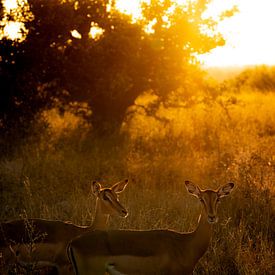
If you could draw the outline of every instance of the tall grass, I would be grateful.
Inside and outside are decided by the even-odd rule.
[[[10,159],[1,159],[0,168],[1,198],[1,220],[18,218],[25,210],[29,217],[69,220],[77,224],[89,224],[93,217],[95,199],[90,194],[90,182],[97,179],[107,186],[123,178],[130,178],[130,184],[121,196],[121,200],[131,215],[126,219],[114,218],[111,222],[111,228],[138,229],[168,228],[180,231],[189,231],[195,228],[200,211],[200,206],[197,200],[187,194],[184,185],[186,179],[196,182],[203,188],[215,188],[229,181],[236,183],[235,191],[222,202],[219,211],[219,223],[215,225],[212,242],[207,252],[196,267],[195,274],[274,274],[275,189],[274,185],[275,165],[275,94],[270,92],[265,94],[247,90],[239,94],[225,93],[209,103],[198,100],[191,105],[180,108],[159,108],[158,115],[168,121],[165,125],[153,116],[149,117],[137,111],[125,126],[128,134],[127,138],[113,137],[98,139],[89,134],[85,125],[70,131],[51,131],[38,143],[28,143]]]

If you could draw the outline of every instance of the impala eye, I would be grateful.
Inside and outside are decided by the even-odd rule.
[[[217,202],[220,202],[220,198],[217,198]]]

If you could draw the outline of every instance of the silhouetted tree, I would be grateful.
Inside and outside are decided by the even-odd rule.
[[[56,51],[50,47],[48,37],[39,37],[38,32],[34,26],[40,20],[37,18],[31,22],[26,23],[27,27],[32,24],[29,28],[29,34],[23,42],[13,41],[3,38],[0,42],[0,53],[1,57],[0,70],[0,81],[1,89],[0,102],[1,137],[4,137],[5,145],[11,136],[15,142],[15,138],[20,139],[24,138],[29,132],[29,130],[35,120],[37,115],[40,111],[51,107],[54,99],[59,93],[58,81],[60,78],[57,73],[60,67],[58,63],[59,56]],[[32,34],[37,31],[37,36]],[[23,14],[26,18],[29,14]],[[16,13],[13,17],[17,17]]]
[[[1,105],[0,118],[2,130],[11,129],[12,125],[22,125],[24,130],[42,109],[51,108],[57,101],[61,107],[65,104],[73,101],[88,102],[93,112],[92,121],[95,130],[101,133],[111,132],[119,128],[124,117],[127,109],[144,90],[152,89],[163,100],[168,94],[190,81],[188,72],[192,62],[195,63],[194,54],[199,53],[204,53],[224,43],[220,35],[214,32],[217,22],[209,19],[202,19],[202,14],[206,9],[208,0],[199,0],[189,3],[184,9],[168,0],[163,1],[153,0],[150,5],[143,5],[143,19],[133,23],[131,18],[107,7],[109,1],[105,0],[92,1],[88,0],[69,0],[65,1],[57,0],[29,0],[29,12],[25,9],[23,16],[26,28],[28,32],[26,39],[22,42],[13,42],[3,38],[0,44],[0,54],[2,58],[0,65],[0,84],[3,89],[1,96]],[[105,31],[97,40],[89,35],[90,29],[93,24]],[[204,28],[209,28],[213,30],[213,35],[200,31]],[[152,33],[143,31],[148,24],[152,26]],[[78,32],[79,38],[72,34],[73,29]]]

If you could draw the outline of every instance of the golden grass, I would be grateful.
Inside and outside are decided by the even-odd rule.
[[[11,159],[2,160],[0,165],[1,191],[1,220],[17,218],[25,210],[29,217],[39,217],[55,219],[70,220],[78,224],[89,224],[93,216],[94,200],[90,195],[90,181],[99,180],[108,185],[127,177],[131,180],[121,199],[131,215],[126,219],[113,218],[111,228],[128,228],[141,229],[168,228],[181,231],[188,231],[195,228],[200,210],[200,206],[197,200],[187,194],[184,185],[186,179],[196,182],[203,188],[216,187],[229,181],[236,182],[236,188],[230,196],[224,200],[219,209],[219,222],[215,227],[212,242],[207,252],[197,265],[195,274],[274,274],[274,239],[275,217],[274,187],[275,163],[275,94],[245,91],[239,94],[224,94],[209,104],[201,101],[180,109],[166,109],[162,106],[158,111],[158,116],[168,118],[169,122],[164,126],[153,117],[146,117],[140,113],[130,119],[127,125],[128,139],[113,137],[99,140],[89,136],[83,137],[82,129],[76,128],[72,135],[69,131],[59,139],[44,137],[39,144],[28,144]]]

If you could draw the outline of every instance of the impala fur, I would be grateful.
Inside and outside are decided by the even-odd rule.
[[[37,264],[48,262],[58,266],[60,273],[67,274],[70,272],[70,265],[66,253],[66,248],[69,241],[79,235],[88,232],[98,229],[103,230],[107,230],[110,215],[120,216],[125,218],[128,214],[126,209],[121,205],[118,199],[118,195],[124,190],[128,183],[128,179],[115,184],[110,188],[102,188],[98,182],[93,182],[91,189],[96,198],[95,216],[93,221],[90,226],[78,226],[71,223],[57,220],[34,219],[22,220],[16,220],[5,222],[0,224],[0,252],[2,252],[6,264],[14,262],[14,253],[11,252],[11,249],[19,255],[18,261],[25,265],[30,262]],[[35,251],[30,257],[29,246],[30,241],[28,229],[26,231],[26,221],[37,234],[43,237],[33,240]]]
[[[180,233],[175,231],[167,230],[134,231],[128,230],[95,231],[82,235],[71,241],[68,247],[68,253],[74,268],[75,275],[104,274],[106,270],[110,274],[125,274],[130,275],[151,274],[175,275],[182,274],[191,274],[196,264],[206,251],[209,245],[211,237],[212,226],[217,220],[217,205],[221,198],[228,195],[234,186],[232,182],[221,187],[217,190],[202,190],[193,183],[186,181],[185,183],[187,190],[201,201],[202,209],[197,228],[193,232],[187,233]]]

